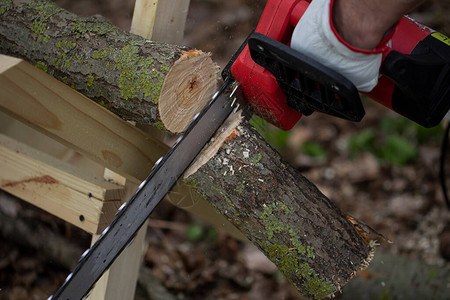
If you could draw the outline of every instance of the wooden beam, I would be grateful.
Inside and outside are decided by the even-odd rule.
[[[0,111],[0,133],[1,133],[9,137],[34,149],[47,154],[71,165],[77,169],[85,171],[86,173],[90,173],[96,177],[101,178],[104,172],[104,167],[97,163],[96,163],[77,152],[60,143],[46,135],[36,130]]]
[[[107,271],[101,277],[92,290],[88,298],[90,300],[98,300],[102,299],[113,300],[130,300],[134,299],[136,285],[140,266],[142,262],[143,252],[147,227],[146,223],[138,232],[132,242],[118,257]],[[122,202],[127,201],[138,187],[134,184],[129,182],[127,183],[124,182],[124,186],[126,192],[122,198]],[[117,180],[121,181],[119,176],[108,172],[107,176],[111,176]],[[93,235],[92,244],[101,236],[99,235]]]
[[[131,32],[155,41],[163,41],[174,44],[181,44],[184,36],[184,29],[189,7],[190,0],[136,0],[133,19],[131,27]]]
[[[0,109],[45,134],[75,150],[84,154],[91,159],[132,180],[137,183],[145,179],[157,159],[167,152],[168,147],[155,140],[142,131],[122,120],[112,113],[54,78],[22,60],[0,54]]]
[[[93,178],[86,173],[48,155],[33,149],[2,134],[0,134],[0,188],[32,204],[37,206],[62,219],[90,233],[100,233],[111,222],[120,204],[120,199],[123,195],[123,188],[119,186],[97,178]]]
[[[135,290],[139,273],[139,269],[142,262],[143,254],[143,246],[147,229],[146,224],[138,232],[132,243],[123,251],[110,267],[103,275],[96,284],[91,293],[87,299],[92,300],[106,299],[107,300],[129,300],[134,299]],[[92,241],[92,245],[99,237],[99,235],[94,235]]]

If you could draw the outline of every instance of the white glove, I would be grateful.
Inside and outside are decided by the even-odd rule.
[[[374,50],[365,50],[356,48],[351,46],[340,38],[333,25],[330,17],[332,9],[332,5],[331,0],[313,0],[296,26],[293,33],[291,43],[291,48],[301,52],[343,75],[353,83],[360,92],[369,92],[378,84],[379,71],[382,59],[382,53],[387,47],[378,47]]]

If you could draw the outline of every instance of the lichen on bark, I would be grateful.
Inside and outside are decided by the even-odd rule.
[[[315,299],[320,299],[337,291],[337,287],[328,281],[319,277],[315,271],[308,263],[315,259],[314,248],[311,246],[305,246],[300,239],[298,228],[293,228],[290,222],[286,222],[285,218],[291,216],[293,212],[291,208],[284,203],[277,201],[269,204],[263,204],[264,210],[260,218],[263,222],[267,240],[262,244],[269,259],[277,263],[279,269],[289,279],[294,276],[303,278],[304,282],[304,289]],[[280,242],[276,237],[277,234],[282,234],[290,236],[291,245],[279,244]]]
[[[1,0],[0,3],[0,15],[2,15],[8,10],[12,7],[12,0]]]

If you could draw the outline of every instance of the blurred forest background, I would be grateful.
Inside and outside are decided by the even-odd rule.
[[[438,178],[440,150],[443,126],[425,129],[393,113],[370,100],[365,99],[366,116],[361,123],[352,123],[317,113],[302,119],[292,131],[284,132],[260,121],[254,122],[266,138],[289,161],[345,212],[366,223],[392,240],[393,244],[382,243],[377,253],[393,271],[395,262],[406,262],[397,270],[399,278],[414,266],[426,272],[424,281],[417,277],[418,285],[430,290],[438,289],[440,293],[426,299],[450,299],[450,212],[446,209]],[[152,216],[149,225],[143,266],[135,299],[302,299],[269,261],[252,246],[237,240],[167,203],[163,203]],[[211,52],[214,59],[222,68],[256,24],[265,4],[265,0],[192,0],[185,32],[185,45]],[[18,236],[12,238],[1,232],[0,255],[0,299],[46,299],[64,280],[70,270],[67,266],[50,259],[48,254],[33,246],[32,242]],[[90,236],[44,212],[2,192],[0,196],[0,218],[21,226],[33,228],[36,240],[49,238],[42,232],[52,232],[56,238],[82,252],[89,247]],[[56,0],[59,5],[80,15],[101,14],[122,29],[129,30],[134,6],[134,0]],[[361,274],[342,294],[336,295],[337,299],[401,299],[396,283],[377,279],[378,272],[369,270]],[[420,22],[450,36],[450,1],[429,0],[409,15]],[[363,282],[372,282],[373,290],[367,289],[363,297],[355,292]],[[447,273],[443,286],[433,287],[433,280]],[[419,299],[404,296],[403,299]]]

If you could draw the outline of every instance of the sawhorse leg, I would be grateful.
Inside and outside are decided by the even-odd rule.
[[[146,221],[138,232],[130,245],[128,245],[107,271],[103,275],[95,285],[88,298],[90,300],[130,300],[134,299],[136,286],[140,267],[142,262],[144,243],[147,230],[147,223]],[[122,202],[128,201],[137,189],[137,184],[127,183],[125,178],[105,168],[104,178],[108,180],[113,181],[118,184],[125,186],[126,192]],[[96,234],[92,238],[92,245],[101,236]]]
[[[142,228],[141,228],[131,244],[126,248],[116,260],[107,272],[106,271],[96,284],[88,298],[90,300],[129,300],[134,299],[135,291],[140,267],[142,260],[142,251],[148,224],[146,222]],[[98,239],[99,235],[94,235],[92,241],[94,243]]]

